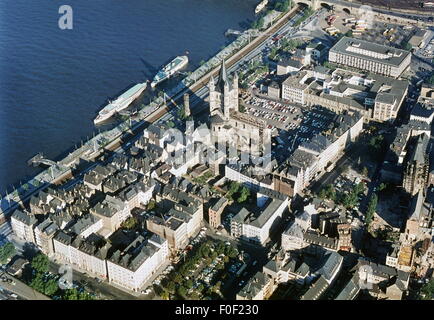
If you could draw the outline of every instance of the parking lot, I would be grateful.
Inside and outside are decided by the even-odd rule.
[[[153,289],[162,296],[164,291],[169,294],[170,299],[201,299],[206,298],[220,299],[224,298],[221,291],[222,288],[232,284],[235,278],[242,275],[250,260],[250,255],[239,251],[233,246],[231,242],[209,238],[205,238],[204,232],[195,239],[191,242],[192,246],[184,258],[183,256],[176,265],[170,266],[152,283]]]
[[[287,157],[302,143],[309,140],[316,135],[328,129],[335,119],[336,114],[322,107],[318,106],[309,107],[292,104],[284,101],[279,102],[262,97],[255,96],[251,96],[243,100],[247,113],[259,118],[264,119],[267,123],[269,129],[278,129],[278,135],[273,140],[273,155],[277,157]]]
[[[295,150],[298,146],[304,142],[309,141],[316,135],[326,130],[333,122],[336,116],[334,113],[321,107],[305,107],[296,109],[298,110],[292,115],[293,119],[286,129],[287,130],[281,130],[278,137],[276,137],[277,151],[279,151],[274,154],[282,157],[287,156]]]
[[[289,125],[294,119],[293,115],[299,110],[297,108],[292,106],[283,104],[278,102],[257,97],[252,96],[245,100],[246,112],[251,115],[266,120],[270,129],[276,127],[282,129],[288,129]]]

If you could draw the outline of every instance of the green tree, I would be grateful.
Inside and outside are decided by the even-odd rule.
[[[30,283],[29,286],[39,292],[44,293],[45,289],[45,285],[42,273],[37,273],[33,278]]]
[[[325,199],[327,196],[327,194],[324,188],[322,189],[321,189],[318,195],[321,199]]]
[[[177,273],[178,274],[175,274],[173,281],[176,283],[180,284],[183,280],[183,278],[181,274]]]
[[[369,172],[367,167],[363,167],[361,174],[364,176],[368,176]]]
[[[284,12],[288,11],[290,6],[292,2],[293,1],[287,0],[279,0],[281,1],[276,1],[274,6],[274,10],[282,12]]]
[[[342,199],[342,205],[348,209],[352,208],[357,205],[358,202],[357,195],[355,192],[350,192],[352,193],[345,194]]]
[[[409,51],[413,48],[411,44],[409,42],[405,42],[403,45],[403,49]]]
[[[354,190],[353,188],[355,194],[358,195],[364,193],[365,189],[365,185],[361,182],[359,182],[354,188]]]
[[[167,284],[166,288],[169,292],[173,294],[173,292],[174,294],[176,289],[176,285],[173,281],[169,281]]]
[[[216,259],[218,255],[216,251],[214,250],[215,251],[211,251],[210,257],[213,261],[214,260]]]
[[[43,293],[48,296],[51,296],[55,294],[58,290],[59,289],[57,281],[53,279],[49,279],[49,280],[45,282],[44,289]]]
[[[366,224],[368,227],[371,223],[373,219],[374,213],[375,213],[378,202],[378,196],[374,193],[371,197],[368,204],[366,214]]]
[[[385,183],[381,183],[378,188],[378,192],[379,190],[380,192],[384,190],[385,188],[386,190],[387,185]]]
[[[189,279],[185,281],[184,284],[187,289],[191,289],[193,286],[193,281],[190,279]]]
[[[239,198],[237,199],[238,203],[241,203],[247,200],[247,199],[250,195],[250,191],[247,187],[243,186],[241,189]]]
[[[189,271],[188,264],[183,264],[179,269],[179,273],[184,276],[188,276],[187,275]]]
[[[253,29],[257,29],[259,30],[263,28],[264,26],[264,19],[265,18],[261,17],[260,18],[254,21],[253,22],[251,26]]]
[[[277,60],[278,54],[278,48],[276,47],[272,47],[270,53],[268,57],[269,59],[274,61]]]
[[[169,300],[169,293],[167,291],[163,291],[160,296],[163,300]]]
[[[424,284],[420,290],[419,295],[419,299],[424,300],[430,300],[434,299],[434,278],[432,278],[428,283]]]
[[[156,206],[156,202],[153,200],[151,200],[147,205],[146,209],[149,210],[153,210]]]
[[[164,290],[161,286],[154,284],[153,286],[155,293],[159,296],[161,296],[163,294]]]
[[[217,245],[215,251],[216,249],[217,254],[219,255],[223,253],[224,253],[225,245],[225,243],[221,241],[219,241]]]
[[[183,106],[179,108],[177,113],[178,117],[182,120],[184,120],[188,118],[186,115],[185,111],[185,107]]]
[[[231,247],[230,248],[228,254],[228,255],[230,258],[234,258],[238,256],[238,252],[235,248]]]
[[[336,192],[334,186],[331,184],[329,184],[321,190],[319,194],[320,197],[324,199],[326,199],[326,198],[331,200],[334,201],[336,200]]]
[[[93,296],[90,294],[86,292],[83,292],[79,293],[79,300],[95,300],[94,296]]]
[[[134,217],[130,217],[124,221],[121,225],[122,228],[126,229],[131,230],[137,227],[138,223],[138,222],[137,218]]]
[[[69,289],[65,290],[63,296],[63,300],[79,300],[79,296],[78,292],[74,287],[73,289]]]
[[[9,242],[0,247],[0,264],[4,264],[8,262],[9,259],[13,257],[16,253],[16,251],[14,245],[11,243]]]
[[[238,191],[240,187],[240,183],[235,181],[232,181],[230,185],[230,187],[228,192],[231,196],[232,195]]]
[[[33,259],[31,263],[32,268],[36,270],[37,272],[44,273],[48,271],[49,269],[49,261],[47,256],[41,253],[38,253]]]
[[[203,244],[199,249],[199,251],[201,255],[201,257],[205,258],[209,256],[211,251],[209,245],[205,244]]]
[[[177,290],[178,295],[179,295],[184,298],[186,298],[187,291],[185,287],[183,286],[179,286]]]
[[[193,291],[190,297],[192,300],[199,300],[200,298],[199,294],[195,291]]]

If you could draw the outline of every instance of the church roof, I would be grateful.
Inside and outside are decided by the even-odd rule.
[[[211,123],[216,124],[222,124],[226,122],[224,120],[220,115],[216,114],[212,116],[211,117]]]

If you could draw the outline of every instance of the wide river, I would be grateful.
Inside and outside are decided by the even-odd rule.
[[[135,83],[151,79],[159,68],[175,56],[189,52],[189,70],[198,67],[201,60],[210,58],[230,41],[223,34],[228,28],[243,29],[254,19],[254,7],[260,0],[30,0],[1,0],[0,7],[0,195],[8,187],[37,173],[40,169],[28,167],[26,161],[35,154],[42,151],[49,159],[56,159],[95,130],[93,119],[109,98],[114,98],[126,88]],[[58,27],[59,7],[66,4],[73,8],[73,30],[62,30]]]

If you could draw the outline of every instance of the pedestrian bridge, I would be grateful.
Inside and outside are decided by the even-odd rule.
[[[30,159],[28,161],[28,165],[31,166],[37,166],[41,164],[44,164],[48,166],[56,165],[57,163],[51,160],[44,158],[44,156],[42,153],[38,153]]]

